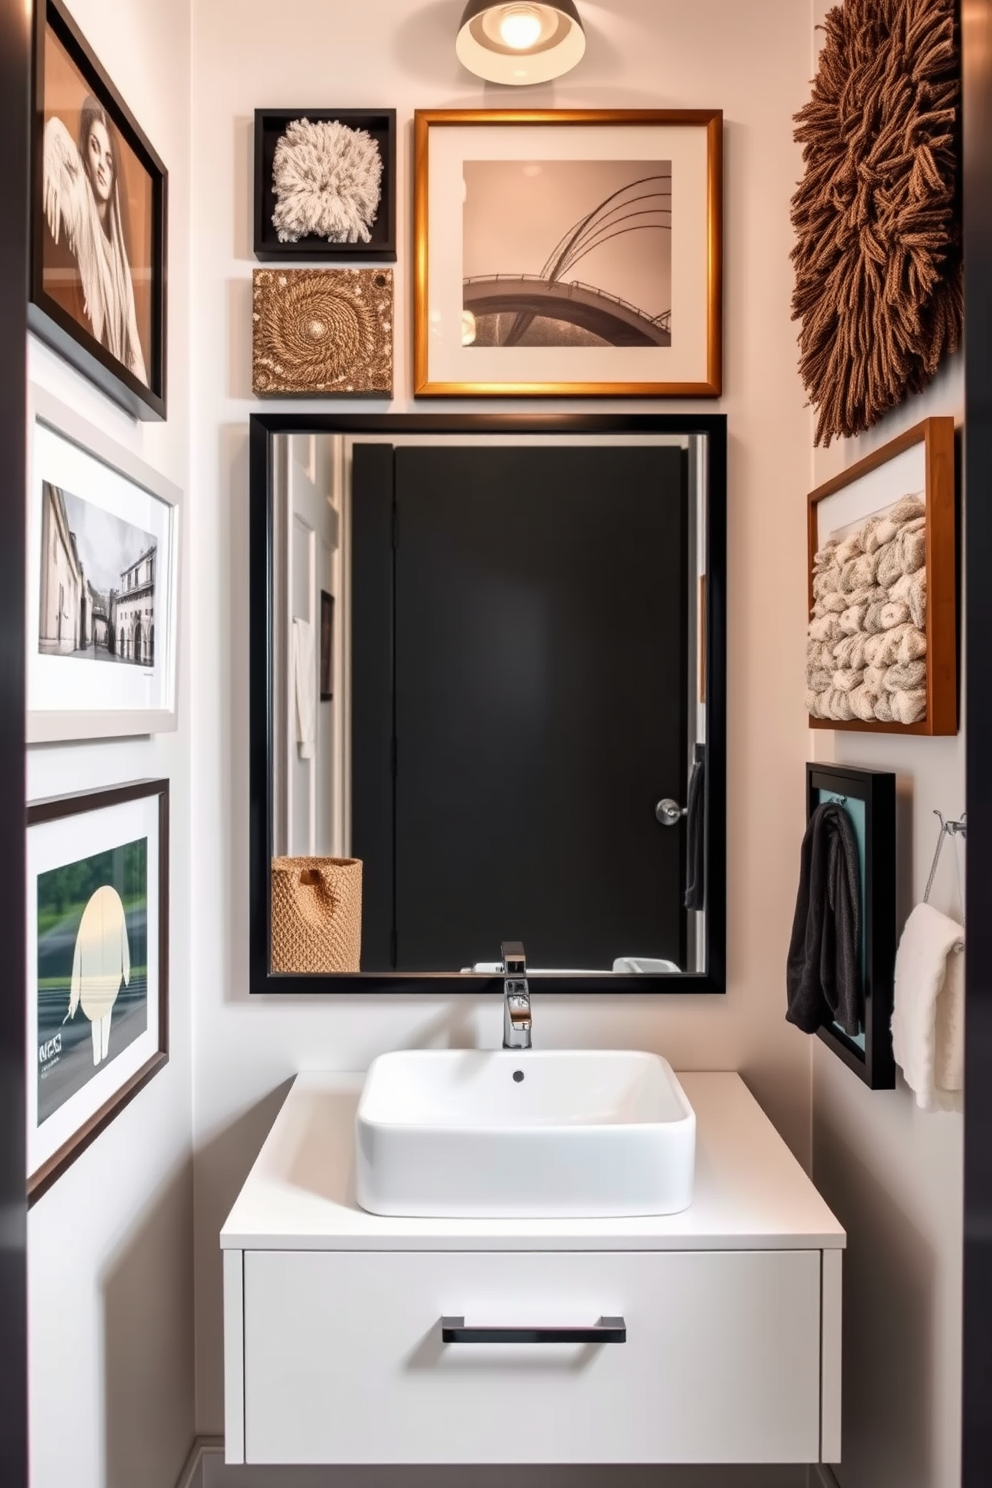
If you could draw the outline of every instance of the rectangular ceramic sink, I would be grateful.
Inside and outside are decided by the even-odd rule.
[[[397,1051],[375,1058],[365,1080],[356,1118],[356,1189],[359,1205],[372,1213],[401,1216],[518,1218],[612,1217],[676,1213],[691,1204],[695,1143],[695,1116],[669,1063],[646,1051],[533,1050]]]

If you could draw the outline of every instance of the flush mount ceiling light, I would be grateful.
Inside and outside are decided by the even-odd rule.
[[[469,71],[488,81],[512,85],[521,85],[545,82],[562,75],[577,64],[585,51],[585,36],[574,0],[556,0],[552,3],[494,3],[490,0],[469,0],[464,11],[456,42],[456,56]]]

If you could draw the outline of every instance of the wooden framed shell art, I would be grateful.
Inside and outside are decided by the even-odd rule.
[[[32,132],[32,168],[30,328],[119,405],[141,420],[166,418],[166,217],[167,173],[161,160],[60,0],[38,0],[34,7],[34,110]]]
[[[954,420],[935,416],[913,427],[812,492],[808,498],[809,616],[807,635],[806,698],[811,727],[924,735],[954,735],[958,728],[955,445]]]
[[[35,1202],[167,1062],[169,1043],[169,781],[144,780],[105,789],[31,802],[27,813],[28,967],[27,990],[27,1187],[29,1203]]]

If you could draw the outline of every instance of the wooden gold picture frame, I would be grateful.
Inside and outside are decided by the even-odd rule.
[[[955,441],[954,419],[934,416],[921,422],[810,493],[808,500],[808,558],[807,705],[810,727],[927,736],[953,736],[958,730]]]
[[[415,113],[415,396],[718,396],[722,390],[722,112],[702,110],[430,110]]]
[[[169,781],[162,778],[36,801],[27,810],[28,967],[27,988],[27,1193],[33,1204],[169,1060]]]

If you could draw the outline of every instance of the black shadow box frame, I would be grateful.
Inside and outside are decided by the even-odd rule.
[[[28,324],[33,332],[137,420],[164,420],[166,416],[167,323],[166,314],[167,264],[167,194],[168,172],[61,0],[35,0],[32,49],[31,200],[31,264]],[[43,137],[45,121],[45,33],[49,26],[152,181],[151,267],[152,271],[151,341],[147,364],[149,383],[145,384],[63,308],[43,287],[44,221]]]
[[[257,259],[266,262],[295,258],[316,261],[351,259],[379,262],[396,262],[396,111],[392,109],[297,109],[259,109],[255,111],[253,223],[253,250]],[[296,242],[280,242],[272,220],[276,200],[273,184],[273,161],[277,142],[292,121],[304,118],[312,122],[338,122],[350,128],[365,130],[378,144],[383,166],[380,204],[368,243],[333,243],[315,235],[309,235]]]
[[[807,790],[807,821],[825,798],[840,799],[841,804],[861,802],[864,808],[862,898],[862,924],[865,1004],[863,1042],[846,1034],[837,1024],[817,1029],[818,1035],[871,1090],[892,1089],[896,1084],[891,1032],[896,942],[896,776],[890,772],[808,763],[806,768]]]

